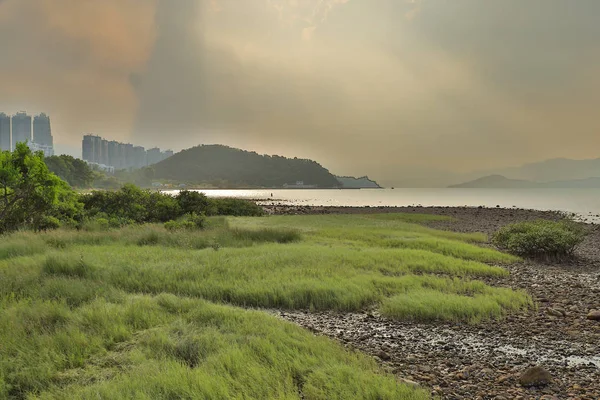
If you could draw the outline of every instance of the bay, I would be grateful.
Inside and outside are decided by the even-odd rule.
[[[328,189],[316,190],[310,189],[253,189],[219,190],[215,189],[199,190],[210,197],[231,197],[257,200],[266,204],[274,203],[283,205],[312,206],[368,206],[372,207],[387,206],[415,206],[488,207],[516,208],[559,211],[576,214],[579,219],[589,222],[600,222],[600,189],[495,189],[461,188],[399,188],[397,189]]]

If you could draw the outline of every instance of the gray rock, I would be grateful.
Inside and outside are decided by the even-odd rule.
[[[376,354],[381,360],[386,361],[390,360],[391,358],[391,356],[387,353],[385,351],[381,350]]]
[[[564,317],[564,313],[556,309],[552,308],[547,308],[546,313],[547,311],[547,314],[552,316],[561,318]]]
[[[600,321],[600,311],[596,310],[592,310],[588,313],[587,318],[587,319],[591,320]]]
[[[548,384],[552,381],[552,377],[548,371],[543,368],[539,366],[535,366],[526,370],[519,378],[519,382],[522,386],[526,387],[539,386],[544,386]]]

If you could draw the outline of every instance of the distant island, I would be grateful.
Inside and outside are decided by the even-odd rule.
[[[173,181],[189,184],[208,184],[214,187],[225,188],[281,188],[285,187],[298,188],[338,188],[342,186],[336,177],[325,168],[313,160],[265,155],[221,145],[200,145],[180,152],[152,166],[154,179]]]
[[[490,175],[464,183],[448,186],[451,188],[600,188],[600,177],[595,177],[583,179],[578,179],[544,182],[539,182],[517,179],[510,179],[500,175]]]
[[[343,188],[351,189],[370,188],[381,188],[381,186],[375,181],[368,178],[368,176],[359,177],[359,178],[348,176],[336,176],[337,180],[339,181]]]
[[[539,162],[526,164],[521,166],[494,171],[493,173],[507,177],[517,179],[522,179],[537,182],[560,182],[576,180],[584,180],[591,178],[600,177],[600,158],[592,159],[581,159],[581,160],[561,158],[556,158]],[[481,173],[480,176],[488,175],[491,173]]]

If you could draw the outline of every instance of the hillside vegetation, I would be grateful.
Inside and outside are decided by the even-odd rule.
[[[192,183],[209,183],[219,187],[280,187],[286,184],[293,184],[299,181],[303,181],[305,185],[316,185],[320,188],[329,188],[341,186],[338,180],[326,169],[316,162],[311,160],[264,155],[220,145],[202,145],[181,152],[153,166],[155,179],[161,179]]]

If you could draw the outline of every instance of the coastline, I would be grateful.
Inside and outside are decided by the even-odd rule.
[[[369,354],[399,378],[429,388],[433,395],[448,399],[600,399],[600,351],[600,322],[586,319],[588,312],[600,307],[600,226],[580,223],[588,229],[588,235],[572,261],[543,263],[529,260],[502,266],[510,272],[509,277],[483,279],[489,284],[527,291],[535,302],[534,308],[501,320],[475,324],[398,322],[387,319],[370,310],[352,314],[300,311],[292,312],[273,310],[275,315],[304,327],[319,335],[324,335],[336,340],[346,347],[360,350]],[[516,209],[463,207],[324,207],[273,205],[262,205],[269,215],[317,215],[403,212],[449,216],[454,220],[428,223],[429,227],[462,232],[482,232],[491,234],[503,225],[521,221],[540,219],[559,220],[568,216],[559,212]],[[518,378],[524,369],[539,364],[553,375],[553,383],[541,388],[526,388],[519,385]]]

